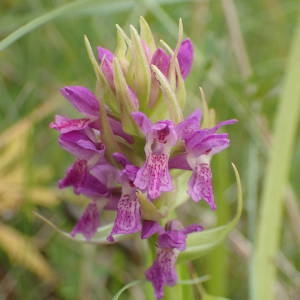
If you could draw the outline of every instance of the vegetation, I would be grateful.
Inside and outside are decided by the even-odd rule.
[[[133,237],[113,245],[89,245],[66,239],[33,213],[38,212],[66,231],[70,231],[87,202],[84,197],[75,197],[70,191],[58,189],[56,184],[72,161],[71,157],[57,146],[57,133],[47,127],[55,113],[77,116],[59,93],[59,89],[66,85],[84,85],[93,90],[95,81],[94,73],[85,49],[83,36],[87,35],[94,48],[99,45],[111,49],[115,47],[115,23],[126,29],[132,24],[138,27],[139,16],[143,15],[150,25],[157,39],[163,38],[169,45],[176,45],[179,17],[183,20],[185,36],[190,37],[196,50],[194,65],[186,83],[188,96],[187,113],[202,105],[199,100],[199,85],[204,90],[209,106],[215,109],[218,121],[235,118],[240,122],[225,129],[231,135],[231,147],[212,160],[217,209],[213,214],[205,203],[185,203],[179,212],[186,212],[181,218],[201,224],[207,229],[228,223],[234,218],[237,205],[235,178],[229,161],[233,161],[239,170],[243,188],[244,207],[239,224],[222,244],[205,256],[178,266],[181,284],[174,290],[168,289],[166,295],[170,299],[215,299],[211,295],[236,299],[266,300],[277,299],[298,299],[300,291],[300,237],[299,178],[300,152],[299,134],[300,92],[300,42],[299,3],[295,0],[234,1],[230,0],[144,0],[140,1],[102,0],[61,1],[53,0],[2,0],[0,6],[0,177],[0,299],[111,299],[127,284],[133,283],[119,296],[130,299],[153,299],[150,284],[135,280],[144,278],[145,264],[150,265],[150,258],[145,256],[145,245]],[[100,221],[105,224],[110,221],[109,217]]]

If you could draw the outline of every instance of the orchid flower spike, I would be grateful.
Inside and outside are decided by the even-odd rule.
[[[152,284],[156,298],[161,300],[164,295],[164,286],[173,286],[177,283],[176,262],[179,253],[186,250],[188,235],[204,229],[198,224],[183,226],[179,220],[169,220],[174,217],[174,209],[184,202],[186,197],[182,198],[185,190],[193,201],[205,200],[212,209],[216,208],[213,192],[211,162],[212,157],[230,145],[229,133],[219,133],[218,130],[225,125],[234,124],[237,120],[227,120],[208,128],[203,128],[202,112],[199,108],[184,119],[184,107],[187,99],[185,85],[193,66],[194,54],[193,44],[189,38],[183,38],[183,30],[181,21],[179,27],[178,40],[174,48],[163,42],[159,48],[148,25],[142,17],[140,23],[140,33],[131,25],[129,36],[117,25],[117,46],[115,51],[97,46],[98,59],[94,57],[93,50],[87,38],[85,39],[88,55],[95,71],[97,82],[96,93],[80,85],[63,87],[60,92],[79,114],[75,119],[57,114],[50,126],[58,132],[58,144],[74,157],[74,161],[58,184],[60,188],[72,187],[74,194],[86,196],[88,201],[82,214],[70,233],[75,240],[80,233],[88,241],[92,240],[101,225],[100,220],[107,210],[111,210],[112,228],[107,238],[108,243],[118,239],[118,235],[129,235],[138,233],[141,239],[156,239],[156,256],[154,262],[145,272],[145,276]],[[187,178],[185,172],[190,177],[188,181],[181,180]]]

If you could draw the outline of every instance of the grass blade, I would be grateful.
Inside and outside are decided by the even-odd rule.
[[[134,1],[119,1],[104,3],[103,2],[92,5],[88,3],[99,2],[96,0],[81,0],[79,1],[75,1],[62,6],[44,14],[34,19],[20,27],[3,39],[0,43],[0,51],[3,50],[25,35],[29,33],[48,22],[60,17],[69,14],[91,15],[92,14],[104,15],[108,15],[109,13],[118,12],[129,9],[136,4]],[[157,3],[162,4],[172,4],[176,3],[193,2],[197,0],[158,0]]]
[[[28,33],[29,33],[44,24],[65,14],[73,11],[85,4],[91,1],[92,0],[84,0],[86,1],[79,0],[81,1],[76,1],[62,6],[49,12],[42,15],[36,18],[31,21],[20,27],[1,41],[0,44],[0,51],[3,50],[9,46],[17,40]]]
[[[274,299],[274,285],[276,277],[276,271],[274,261],[278,251],[282,220],[282,214],[283,210],[282,201],[284,188],[287,182],[288,176],[288,172],[290,167],[300,110],[300,86],[298,81],[300,77],[300,18],[299,20],[292,45],[287,67],[285,79],[275,122],[273,141],[266,172],[262,196],[262,202],[257,237],[257,244],[254,255],[252,281],[252,285],[253,293],[252,298],[256,300],[269,300]]]

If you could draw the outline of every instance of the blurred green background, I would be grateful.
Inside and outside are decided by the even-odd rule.
[[[1,0],[0,7],[0,56],[0,276],[0,299],[111,299],[120,288],[129,282],[142,278],[147,263],[143,244],[134,238],[112,246],[83,245],[63,238],[35,217],[32,212],[37,210],[64,230],[71,230],[86,202],[84,198],[74,197],[70,191],[59,191],[56,184],[73,158],[57,146],[57,133],[47,127],[55,113],[72,115],[76,114],[60,95],[58,89],[66,85],[84,85],[94,90],[95,78],[84,47],[82,35],[86,34],[94,47],[100,45],[113,50],[115,45],[115,24],[119,24],[126,32],[130,24],[138,26],[139,16],[144,15],[157,39],[162,39],[175,47],[179,17],[183,20],[185,35],[191,38],[196,49],[193,69],[187,81],[188,100],[187,113],[200,105],[198,87],[203,86],[210,108],[215,108],[218,120],[237,118],[240,123],[227,129],[231,136],[231,147],[213,160],[214,183],[218,208],[216,213],[210,212],[204,203],[185,205],[180,219],[193,219],[208,228],[225,223],[232,218],[236,205],[233,187],[235,182],[229,162],[234,161],[240,171],[244,192],[244,211],[239,226],[230,235],[226,242],[207,256],[188,264],[191,276],[211,275],[203,285],[209,293],[233,299],[265,299],[259,282],[270,279],[275,291],[274,299],[300,299],[300,211],[299,204],[300,150],[299,127],[300,34],[297,23],[300,5],[298,0],[260,0],[244,1],[222,0],[183,1],[177,0],[107,1]],[[123,294],[124,299],[153,299],[143,291],[145,286],[136,285]],[[193,299],[200,299],[199,287],[193,286]],[[277,271],[276,279],[268,269],[268,264]]]

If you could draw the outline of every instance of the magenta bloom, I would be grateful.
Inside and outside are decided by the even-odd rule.
[[[210,162],[213,155],[227,148],[230,144],[228,133],[217,133],[222,126],[235,123],[237,120],[227,120],[209,128],[201,128],[202,111],[196,110],[183,121],[183,114],[187,91],[184,84],[192,68],[194,56],[194,48],[189,38],[182,40],[181,28],[178,35],[179,39],[174,50],[163,42],[160,49],[145,20],[140,18],[140,32],[131,26],[129,36],[118,27],[118,39],[115,53],[103,47],[97,47],[98,61],[94,56],[88,40],[85,39],[89,55],[97,80],[95,94],[84,86],[66,86],[60,90],[62,95],[79,112],[80,116],[74,119],[58,114],[49,126],[59,133],[58,141],[60,146],[74,157],[74,162],[67,170],[64,177],[59,181],[59,188],[71,187],[76,195],[85,195],[89,200],[88,204],[71,232],[71,237],[81,233],[88,241],[94,236],[100,225],[100,216],[107,210],[111,210],[111,216],[114,217],[111,231],[107,237],[107,241],[114,242],[117,235],[124,235],[138,233],[141,239],[151,238],[149,245],[153,247],[152,240],[156,238],[156,256],[152,264],[145,273],[146,279],[151,282],[157,299],[163,299],[165,286],[172,286],[177,283],[176,262],[179,253],[185,250],[188,234],[202,230],[201,225],[193,224],[185,227],[177,220],[168,221],[173,214],[173,209],[185,199],[176,199],[182,196],[181,189],[186,189],[190,197],[196,202],[204,199],[212,209],[216,208],[213,192]],[[178,186],[184,177],[186,171],[190,177],[186,187]],[[208,114],[206,123],[213,123]]]
[[[180,138],[184,140],[185,144],[185,153],[181,154],[176,157],[174,157],[170,163],[170,167],[173,167],[183,169],[192,169],[192,174],[188,183],[188,193],[194,201],[198,202],[200,199],[204,199],[209,204],[212,209],[216,209],[213,192],[212,183],[212,174],[210,166],[210,161],[213,155],[223,150],[229,146],[229,137],[227,133],[221,134],[215,132],[222,126],[236,123],[237,121],[233,119],[221,122],[212,128],[200,129],[201,114],[199,110],[197,110],[175,127]]]
[[[134,182],[138,168],[129,163],[129,161],[121,154],[115,153],[114,157],[119,163],[123,165],[124,169],[121,171],[120,180],[122,187],[121,197],[118,203],[117,208],[117,214],[115,219],[113,228],[111,234],[107,237],[108,241],[114,242],[113,235],[118,234],[129,234],[141,231],[142,225],[141,218],[140,205],[139,201],[136,195],[136,188],[133,182]]]
[[[188,193],[195,202],[200,201],[198,200],[203,199],[208,203],[212,209],[215,209],[216,207],[214,200],[212,185],[212,174],[210,166],[210,160],[212,155],[216,153],[221,151],[229,146],[229,141],[228,134],[212,134],[204,135],[199,131],[191,136],[186,142],[187,157],[187,161],[193,172],[188,184]]]
[[[106,186],[95,177],[91,175],[87,165],[87,161],[83,160],[78,160],[69,168],[67,172],[65,177],[59,181],[59,187],[64,188],[70,186],[72,186],[75,194],[82,194],[92,198],[99,197],[103,197],[108,195],[108,190]]]
[[[171,177],[169,173],[168,163],[171,149],[177,142],[177,135],[172,122],[168,120],[160,121],[154,124],[153,125],[146,115],[140,112],[131,113],[135,121],[145,135],[146,137],[146,143],[145,148],[146,160],[144,165],[138,171],[134,184],[143,192],[147,192],[148,198],[152,200],[158,198],[162,192],[166,192],[172,190],[173,186]]]
[[[160,233],[164,231],[164,230],[156,221],[150,220],[143,220],[141,234],[141,238],[143,239],[147,239],[157,233]]]
[[[172,220],[167,223],[165,230],[158,235],[157,244],[157,251],[156,258],[153,264],[145,273],[146,278],[152,283],[155,293],[156,299],[160,299],[163,297],[164,293],[163,289],[165,285],[172,286],[176,284],[177,280],[177,276],[175,264],[179,252],[184,250],[186,246],[186,236],[190,233],[200,231],[204,229],[201,226],[196,224],[191,225],[185,228],[183,228],[180,222],[176,220]]]
[[[99,118],[100,118],[99,105],[98,101],[95,96],[91,91],[84,87],[80,86],[69,86],[61,89],[62,94],[79,112],[83,114],[86,118],[80,119],[70,119],[66,117],[62,116],[56,116],[55,120],[50,125],[50,127],[56,129],[62,134],[80,130],[84,130],[89,129],[88,131],[94,131],[94,133],[90,133],[86,132],[89,136],[94,134],[98,135],[98,141],[101,128],[98,126],[100,125]],[[113,118],[109,114],[108,119],[111,127],[114,134],[122,138],[128,142],[128,143],[132,143],[133,140],[131,136],[124,132],[121,123]]]
[[[178,61],[180,69],[183,79],[186,79],[191,70],[193,61],[194,53],[193,46],[190,40],[191,39],[186,39],[184,40],[183,40],[179,48],[179,50],[177,56]]]
[[[112,64],[113,63],[114,55],[111,51],[105,48],[101,47],[97,47],[98,54],[98,58],[101,64],[103,74],[104,74],[107,81],[114,90],[114,80]]]
[[[71,236],[75,237],[75,235],[80,233],[83,234],[86,239],[89,240],[93,237],[97,230],[100,225],[99,211],[97,206],[97,202],[93,200],[88,204],[88,205],[83,213],[81,217],[71,232]]]

